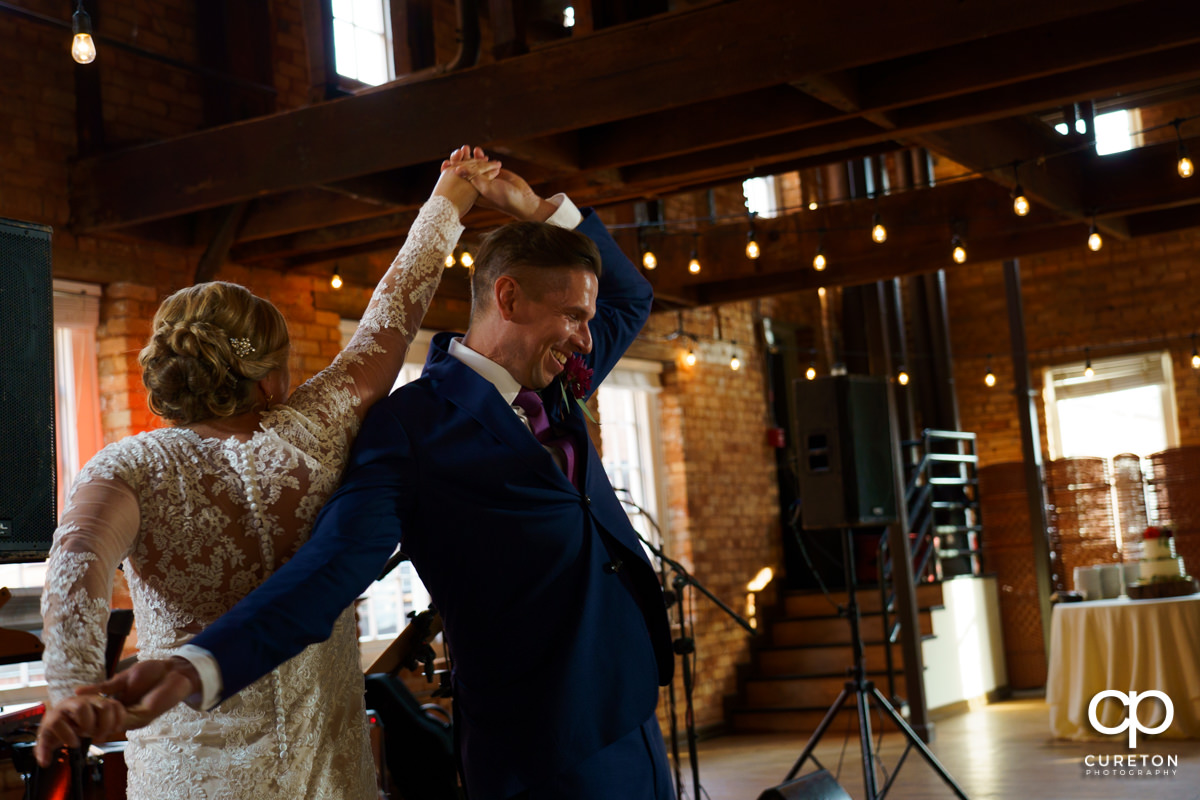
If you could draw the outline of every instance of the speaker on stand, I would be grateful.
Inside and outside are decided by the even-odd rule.
[[[0,562],[42,560],[48,551],[56,522],[56,463],[54,403],[53,303],[51,267],[51,229],[47,226],[0,219],[0,413]]]

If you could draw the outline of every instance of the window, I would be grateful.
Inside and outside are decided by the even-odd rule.
[[[660,389],[661,363],[624,358],[598,388],[602,446],[602,462],[611,484],[625,506],[635,530],[658,547],[665,536],[667,520],[659,498],[666,497],[657,395]]]
[[[781,205],[778,185],[774,176],[753,178],[743,181],[743,192],[747,209],[751,213],[756,214],[765,218],[774,217],[778,215]]]
[[[1140,109],[1123,109],[1093,116],[1094,134],[1097,155],[1106,155],[1125,151],[1141,146],[1141,134],[1137,131],[1141,123]],[[1077,133],[1084,134],[1088,133],[1085,119],[1076,119],[1075,126]],[[1058,133],[1065,135],[1070,131],[1066,121],[1059,121],[1054,127]]]
[[[96,338],[99,316],[100,288],[96,285],[55,280],[53,299],[55,378],[55,414],[57,461],[57,507],[60,514],[80,468],[104,445],[100,418]],[[27,630],[40,628],[35,601],[45,580],[46,566],[44,562],[0,564],[0,586],[10,587],[14,595],[8,611],[32,602],[30,618],[20,615],[8,624]],[[0,666],[0,696],[6,704],[41,699],[45,682],[42,661]]]
[[[1086,378],[1084,361],[1046,369],[1044,391],[1051,458],[1083,456],[1111,457],[1125,452],[1144,456],[1178,445],[1179,438],[1171,360],[1168,352],[1154,352],[1091,360],[1094,376]]]
[[[333,0],[332,5],[333,16],[332,20],[336,71],[341,75],[371,86],[382,84],[392,78],[391,43],[389,16],[386,12],[384,0]]]

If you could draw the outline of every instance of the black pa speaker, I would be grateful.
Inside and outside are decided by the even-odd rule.
[[[766,790],[759,796],[758,800],[852,800],[851,796],[832,776],[827,770],[821,769],[811,774]]]
[[[797,415],[799,423],[799,470],[802,525],[808,530],[884,525],[897,520],[897,509],[886,381],[881,378],[843,375],[796,381]]]
[[[48,552],[56,521],[56,474],[52,280],[51,271],[51,229],[46,226],[0,219],[0,562],[39,560]]]

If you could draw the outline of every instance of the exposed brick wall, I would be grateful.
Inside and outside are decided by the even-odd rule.
[[[1108,237],[1102,250],[1092,254],[1081,241],[1080,246],[1020,260],[1022,296],[1034,391],[1041,392],[1045,367],[1084,360],[1083,347],[1090,347],[1093,358],[1130,352],[1170,349],[1172,357],[1181,445],[1200,444],[1200,375],[1190,367],[1191,344],[1188,338],[1198,324],[1196,308],[1200,306],[1200,287],[1195,276],[1200,265],[1200,231],[1193,230],[1124,242]],[[947,272],[956,387],[964,429],[977,432],[981,465],[1021,459],[1002,265],[993,261]],[[988,390],[983,381],[989,352],[997,379],[996,387]],[[1044,453],[1048,454],[1044,408],[1039,395],[1038,410]]]

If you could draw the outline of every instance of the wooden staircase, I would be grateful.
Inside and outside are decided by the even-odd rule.
[[[751,663],[739,666],[738,693],[726,698],[726,717],[736,732],[813,732],[844,686],[853,659],[849,623],[820,592],[786,592],[774,617],[763,618],[764,630],[751,654]],[[867,674],[887,696],[888,688],[882,603],[878,586],[864,586],[858,592]],[[916,587],[921,638],[933,637],[931,612],[942,605],[941,583],[922,583]],[[854,702],[845,705],[830,729],[831,735],[841,731],[858,729]],[[905,696],[900,647],[892,645],[896,693]],[[846,592],[831,593],[833,603],[845,604]]]

